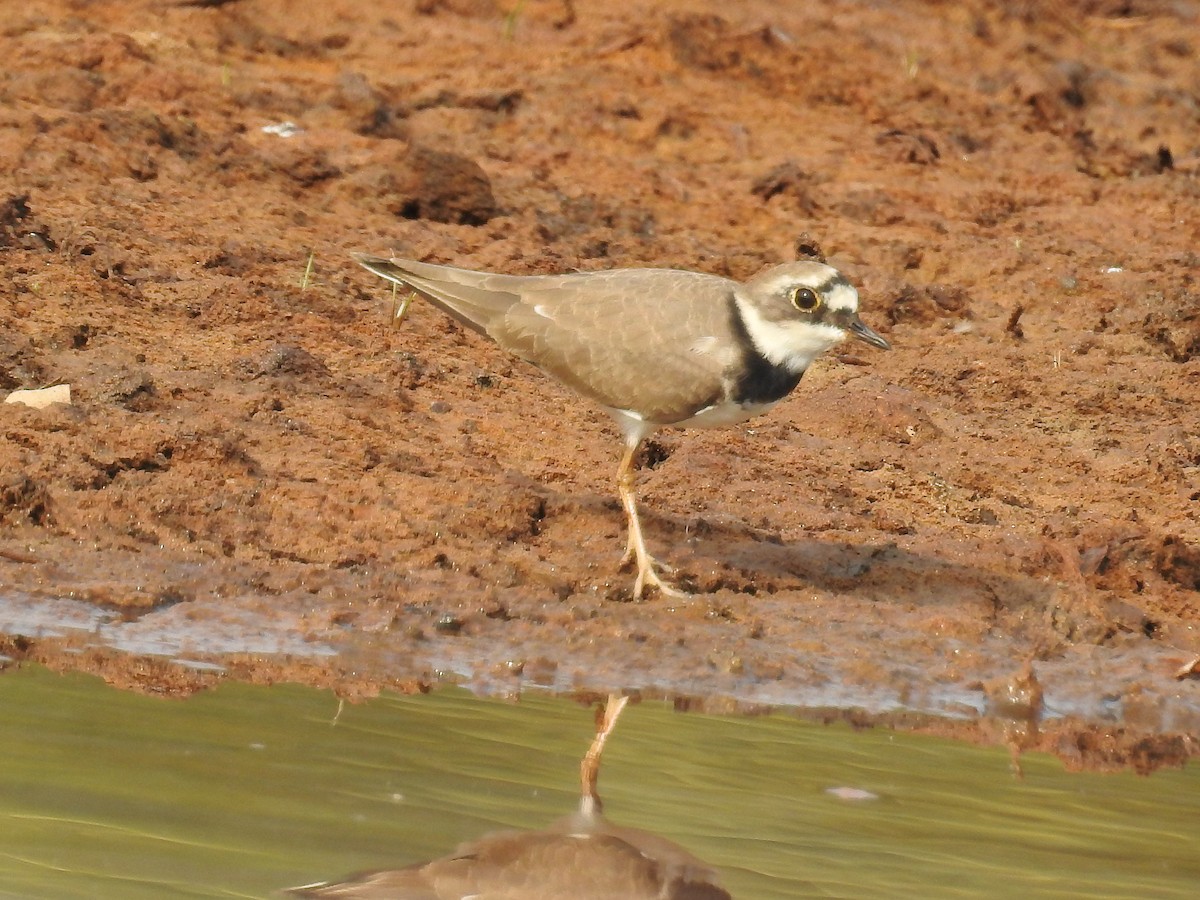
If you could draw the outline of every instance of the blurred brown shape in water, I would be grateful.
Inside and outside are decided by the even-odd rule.
[[[313,898],[352,898],[356,900],[616,900],[731,900],[731,895],[718,884],[715,870],[676,844],[653,833],[612,825],[604,819],[597,784],[602,750],[628,698],[611,695],[598,718],[596,736],[581,764],[581,803],[578,811],[539,831],[508,831],[495,833],[462,845],[448,857],[399,869],[363,873],[341,882],[310,885],[289,891],[294,895]]]

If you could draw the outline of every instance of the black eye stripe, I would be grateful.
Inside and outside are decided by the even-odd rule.
[[[813,288],[817,293],[822,295],[826,295],[836,287],[851,287],[850,283],[846,277],[840,273],[836,273],[824,282]]]

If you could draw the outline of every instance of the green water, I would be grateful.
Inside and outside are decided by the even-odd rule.
[[[476,698],[458,689],[417,697],[388,696],[341,711],[330,694],[292,686],[265,688],[232,683],[182,702],[118,692],[89,677],[56,675],[31,667],[0,675],[0,896],[27,898],[271,897],[286,886],[439,856],[458,843],[499,827],[541,828],[576,804],[578,760],[591,738],[592,714],[569,700],[528,696],[518,704]],[[1200,771],[1164,772],[1153,776],[1069,774],[1053,758],[1027,757],[1023,782],[1011,776],[1006,753],[923,738],[813,725],[783,717],[736,719],[674,713],[663,704],[648,702],[628,708],[606,750],[601,785],[610,819],[668,836],[722,870],[726,886],[741,900],[808,897],[1194,898],[1200,895]],[[832,787],[860,787],[880,797],[851,803],[826,793]]]

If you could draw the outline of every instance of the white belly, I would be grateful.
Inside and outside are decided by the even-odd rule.
[[[727,402],[708,407],[699,411],[690,418],[673,424],[677,427],[690,427],[703,428],[722,427],[737,424],[768,411],[776,405],[778,401],[768,403],[750,404],[740,404],[733,402]]]
[[[635,444],[662,428],[672,427],[681,428],[713,428],[734,425],[766,412],[776,405],[778,401],[756,404],[741,404],[727,401],[702,409],[688,419],[670,423],[659,423],[646,421],[635,412],[608,407],[604,407],[614,418],[627,440]]]

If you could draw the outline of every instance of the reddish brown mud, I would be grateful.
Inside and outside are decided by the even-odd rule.
[[[777,705],[1055,751],[1077,765],[1150,767],[1183,761],[1200,747],[1200,678],[1174,676],[1200,652],[1200,82],[1200,8],[1190,3],[626,3],[464,0],[188,3],[33,0],[0,25],[0,391],[70,383],[72,406],[0,406],[0,621],[9,657],[97,671],[120,685],[184,693],[220,677],[324,683],[350,695],[452,677],[506,692],[529,682],[567,690],[631,689],[728,710]],[[863,317],[896,345],[890,354],[855,345],[819,362],[771,415],[727,431],[661,434],[639,480],[651,550],[680,569],[695,601],[629,603],[632,575],[616,569],[625,538],[613,481],[619,441],[604,415],[418,301],[399,330],[387,328],[388,288],[350,261],[351,251],[387,252],[516,274],[654,264],[745,277],[798,251],[819,250],[861,286]]]

